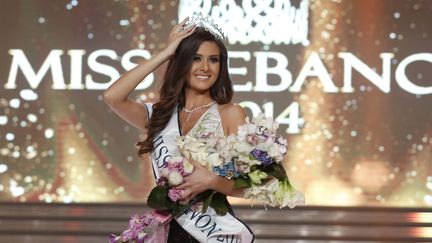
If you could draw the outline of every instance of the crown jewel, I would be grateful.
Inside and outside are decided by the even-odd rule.
[[[197,27],[201,27],[212,34],[215,38],[222,42],[226,39],[225,38],[224,33],[223,33],[221,28],[219,28],[217,24],[215,24],[213,19],[212,19],[208,16],[205,17],[201,14],[196,13],[191,17],[190,17],[188,21],[185,23],[181,29],[182,31],[187,29],[191,27],[194,23]]]

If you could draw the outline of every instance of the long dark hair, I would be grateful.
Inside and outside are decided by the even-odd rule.
[[[160,98],[158,102],[153,105],[153,113],[147,125],[147,136],[144,140],[137,142],[138,150],[138,155],[140,156],[153,150],[153,140],[166,126],[170,119],[174,110],[178,108],[177,105],[181,108],[185,106],[185,93],[186,77],[188,72],[191,67],[193,59],[202,43],[206,41],[214,42],[218,45],[220,54],[220,69],[218,77],[214,84],[210,88],[210,92],[211,98],[219,104],[225,104],[231,101],[233,93],[232,83],[228,71],[228,56],[226,48],[222,42],[218,40],[211,34],[203,28],[198,27],[193,34],[183,40],[179,45],[175,53],[169,62],[165,74],[160,92]]]

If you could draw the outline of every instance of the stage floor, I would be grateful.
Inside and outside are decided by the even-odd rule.
[[[432,242],[432,208],[392,208],[370,207],[318,207],[308,206],[298,207],[293,210],[287,209],[270,209],[266,210],[260,206],[249,207],[243,206],[235,206],[234,210],[237,217],[245,221],[256,234],[256,242],[262,243],[291,242],[313,243],[325,242]],[[119,233],[127,227],[128,219],[132,214],[147,211],[146,204],[47,204],[29,203],[25,204],[13,203],[0,203],[0,242],[59,242],[107,242],[107,236],[111,233]]]

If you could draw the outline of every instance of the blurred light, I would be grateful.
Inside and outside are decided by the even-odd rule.
[[[53,129],[49,128],[45,130],[44,134],[47,139],[52,138],[54,134],[54,133]]]
[[[76,149],[72,147],[68,149],[68,153],[71,154],[75,154],[76,150]]]
[[[8,117],[6,116],[4,116],[0,115],[0,125],[6,125],[8,121]]]
[[[9,189],[13,197],[18,197],[24,194],[25,191],[23,187],[17,186],[17,182],[15,180],[11,179],[9,182],[10,186]]]
[[[38,22],[42,24],[46,22],[46,19],[43,17],[39,17],[38,20]]]
[[[411,229],[410,234],[416,237],[427,238],[431,238],[432,236],[432,227],[418,227]],[[429,223],[431,222],[430,220]]]
[[[125,19],[121,19],[123,20],[120,20],[119,24],[121,25],[119,26],[129,26],[130,24],[129,20]]]
[[[13,133],[7,133],[5,137],[6,139],[6,140],[10,141],[14,140],[15,136]]]
[[[9,105],[13,108],[18,109],[20,105],[20,100],[17,98],[13,98],[15,99],[11,99],[9,103]]]
[[[425,204],[430,205],[432,205],[432,196],[430,195],[426,195],[425,194],[424,199]]]
[[[38,119],[36,115],[32,114],[28,114],[27,117],[28,120],[33,123],[37,122]]]
[[[24,89],[20,91],[20,95],[23,100],[32,101],[36,100],[38,99],[38,95],[33,90],[29,89]]]
[[[0,173],[3,173],[7,171],[8,170],[8,166],[5,164],[0,164]]]
[[[355,185],[360,187],[364,190],[370,192],[376,192],[380,190],[382,186],[384,186],[387,182],[387,176],[389,173],[389,169],[386,162],[382,161],[362,161],[358,162],[352,171],[351,176],[352,181]]]

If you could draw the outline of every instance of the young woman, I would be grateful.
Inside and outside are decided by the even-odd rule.
[[[159,169],[163,168],[169,158],[179,154],[175,142],[175,138],[180,135],[196,135],[203,131],[210,131],[222,135],[237,133],[237,127],[245,121],[245,111],[239,106],[230,102],[233,95],[232,84],[228,74],[227,51],[220,38],[223,34],[212,31],[207,31],[207,25],[212,25],[204,19],[189,21],[186,27],[187,18],[171,30],[166,48],[152,58],[124,74],[104,92],[104,100],[109,107],[125,120],[141,130],[146,136],[145,140],[139,142],[139,154],[151,153],[153,170],[155,179],[159,178]],[[189,211],[173,220],[170,225],[169,242],[219,242],[224,239],[245,242],[252,242],[254,237],[251,231],[231,213],[224,216],[217,215],[210,207],[208,211],[197,218],[197,212]],[[178,188],[183,189],[182,200],[190,200],[203,191],[210,189],[229,196],[242,196],[242,191],[234,188],[234,182],[230,180],[215,175],[199,164],[192,161],[195,170]],[[160,97],[158,103],[142,105],[128,98],[130,94],[143,79],[166,61],[169,61],[165,74],[160,92]]]

